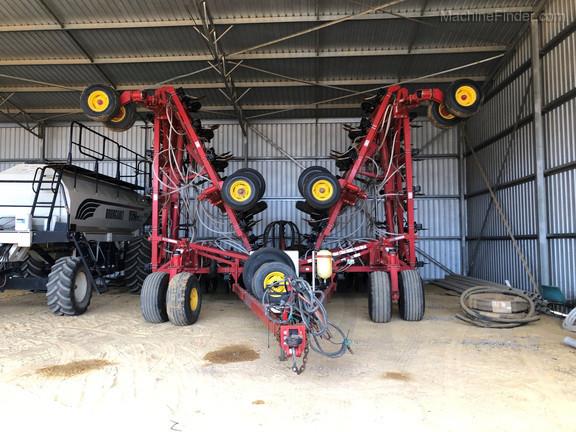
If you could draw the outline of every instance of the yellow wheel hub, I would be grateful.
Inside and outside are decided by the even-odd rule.
[[[450,113],[444,104],[440,104],[438,108],[438,112],[441,118],[442,118],[446,120],[452,120],[456,117],[451,113]]]
[[[230,195],[234,201],[239,202],[244,202],[250,199],[252,195],[252,189],[250,185],[247,181],[241,180],[233,181],[229,188]]]
[[[198,288],[194,287],[191,289],[189,302],[191,310],[194,311],[197,309],[199,303],[199,299]]]
[[[88,106],[93,112],[97,112],[99,113],[104,111],[108,108],[110,104],[110,100],[108,96],[104,91],[100,90],[95,90],[88,95],[87,102]]]
[[[471,86],[464,85],[457,88],[455,95],[455,100],[459,105],[464,107],[468,107],[472,105],[477,101],[478,97],[477,91]]]
[[[118,123],[122,121],[126,118],[126,108],[123,106],[121,106],[116,116],[110,119],[111,122]]]
[[[279,271],[275,271],[266,275],[264,279],[264,289],[267,289],[268,286],[282,281],[285,279],[285,274]],[[272,287],[271,290],[272,292],[281,293],[286,292],[286,283],[281,283],[280,285]]]
[[[315,200],[322,201],[326,201],[332,198],[334,193],[334,189],[332,184],[328,181],[323,179],[317,181],[313,183],[311,192]]]

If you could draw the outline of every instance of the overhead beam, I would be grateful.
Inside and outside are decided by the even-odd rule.
[[[318,52],[314,50],[267,52],[251,52],[227,57],[228,60],[270,60],[281,59],[314,58],[359,57],[399,56],[408,55],[445,54],[479,53],[490,52],[505,52],[507,47],[503,45],[483,45],[481,46],[433,48],[415,48],[411,50],[404,48],[349,50],[323,50]],[[96,64],[129,64],[152,63],[179,62],[213,61],[213,57],[209,54],[195,54],[191,55],[179,55],[127,57],[93,57],[92,60],[85,58],[46,58],[24,59],[0,59],[0,66],[23,66],[46,65],[73,65]]]
[[[197,24],[191,19],[180,19],[176,20],[156,20],[78,23],[49,24],[28,24],[0,25],[0,32],[50,31],[65,30],[100,30],[111,29],[144,28],[186,27]],[[407,18],[439,18],[452,16],[501,14],[530,13],[533,9],[529,7],[499,7],[495,8],[478,8],[456,9],[428,10],[423,12],[417,11],[407,11],[393,14],[382,12],[378,12],[357,17],[350,19],[354,21],[377,20],[395,20]],[[301,22],[322,22],[336,20],[345,16],[345,14],[321,14],[317,16],[312,11],[310,15],[239,17],[228,17],[214,18],[214,25],[270,24]]]
[[[45,93],[82,91],[85,88],[81,86],[77,87],[71,86],[66,88],[45,86],[0,86],[0,93]],[[377,79],[352,79],[330,80],[319,80],[318,83],[327,86],[362,86],[367,85],[371,86],[392,84],[399,79],[395,77],[389,77]],[[272,88],[295,87],[304,87],[313,85],[305,82],[289,80],[279,80],[275,81],[235,81],[236,88]],[[176,87],[186,89],[225,89],[225,84],[221,82],[211,82],[207,83],[177,83],[171,84]],[[468,75],[459,77],[440,77],[417,81],[420,83],[450,83],[461,78],[465,78],[480,82],[483,82],[487,77],[483,75],[479,75],[473,76]],[[140,84],[120,84],[115,87],[119,90],[132,90],[145,89],[151,87],[153,83],[144,83]],[[401,81],[413,79],[410,77],[402,77]]]
[[[256,104],[252,105],[243,105],[242,107],[244,111],[258,111],[291,110],[297,110],[302,109],[309,110],[314,109],[307,105],[281,104]],[[34,108],[26,109],[27,114],[83,114],[82,110],[76,107],[71,107],[69,108]],[[360,109],[359,103],[343,103],[339,104],[320,104],[314,106],[320,109]],[[234,108],[230,105],[212,105],[208,106],[203,106],[201,111],[234,111]],[[10,114],[14,112],[12,111],[0,108],[0,113],[6,113]],[[143,109],[139,109],[139,112],[148,112]]]

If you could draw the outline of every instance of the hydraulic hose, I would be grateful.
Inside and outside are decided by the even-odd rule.
[[[564,329],[572,332],[576,332],[576,308],[574,308],[565,318],[562,324],[562,325]]]
[[[518,289],[510,288],[503,288],[487,286],[478,286],[470,288],[463,292],[460,298],[460,304],[465,314],[457,314],[456,317],[461,320],[480,327],[491,328],[511,328],[520,326],[535,321],[539,319],[536,309],[536,305],[533,299],[528,295]],[[470,307],[470,300],[471,296],[479,294],[493,294],[509,296],[511,300],[515,297],[523,300],[528,303],[529,307],[527,312],[515,313],[497,314],[493,312],[484,312]]]

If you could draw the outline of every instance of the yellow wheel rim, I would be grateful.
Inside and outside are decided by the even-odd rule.
[[[456,117],[451,113],[449,112],[444,104],[440,104],[438,108],[438,112],[441,118],[442,118],[446,120],[452,120]]]
[[[312,184],[312,195],[316,200],[321,201],[326,201],[332,198],[334,193],[334,188],[332,184],[327,180],[322,179],[317,181]]]
[[[198,291],[196,287],[193,287],[190,293],[190,297],[189,302],[191,310],[194,311],[197,309],[199,302],[199,296]]]
[[[91,111],[100,113],[104,111],[108,108],[110,104],[110,100],[108,96],[104,91],[100,90],[95,90],[88,95],[87,102],[88,106]]]
[[[233,181],[229,188],[230,195],[234,201],[239,202],[244,202],[250,199],[252,195],[252,189],[250,185],[247,181],[241,180]]]
[[[472,86],[464,85],[457,88],[455,95],[456,102],[461,106],[468,107],[472,105],[477,101],[478,97],[477,91]]]
[[[274,271],[266,275],[264,279],[264,289],[266,289],[269,285],[283,281],[285,278],[285,274],[279,271]],[[286,292],[286,283],[281,283],[280,285],[272,287],[271,290],[272,292],[281,293]]]
[[[121,106],[116,116],[110,119],[111,122],[118,123],[122,121],[126,118],[126,110],[124,106]]]

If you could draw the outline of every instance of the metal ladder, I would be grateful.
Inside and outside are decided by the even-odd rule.
[[[36,169],[32,186],[35,195],[31,210],[31,218],[43,219],[47,219],[46,225],[46,229],[50,230],[51,223],[56,202],[61,183],[62,175],[62,169],[58,169],[48,166],[44,166]],[[47,191],[53,192],[51,201],[39,201],[41,194]],[[45,207],[49,209],[48,215],[38,215],[37,213],[38,209],[45,209]],[[52,175],[46,173],[47,168],[53,171]]]

